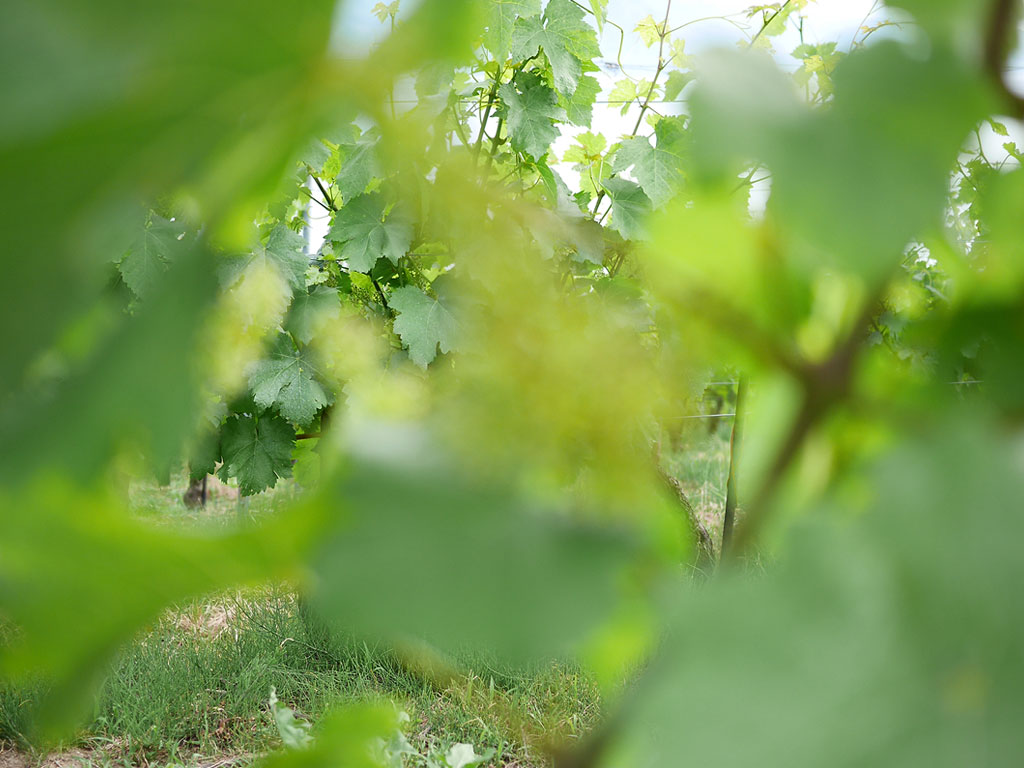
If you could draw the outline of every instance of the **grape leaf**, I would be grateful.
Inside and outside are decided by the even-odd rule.
[[[326,319],[337,318],[340,313],[340,303],[337,289],[329,286],[319,285],[308,292],[304,290],[297,293],[293,299],[285,327],[297,340],[304,344],[309,344],[312,340],[318,325]]]
[[[259,361],[249,376],[249,384],[255,404],[262,408],[269,408],[276,405],[280,414],[298,426],[308,425],[319,410],[332,402],[333,398],[315,378],[316,370],[295,346],[287,334],[280,334],[274,348],[265,360]]]
[[[490,4],[487,31],[484,36],[484,44],[498,62],[503,62],[507,57],[514,27],[517,18],[529,18],[539,15],[541,11],[541,0],[491,0]]]
[[[354,271],[368,273],[380,258],[385,257],[395,264],[409,249],[413,236],[413,225],[400,205],[396,205],[388,212],[385,198],[378,193],[358,196],[339,210],[331,227],[328,236],[331,240],[342,244],[340,255]]]
[[[633,174],[655,207],[661,206],[674,196],[682,185],[684,178],[683,166],[686,143],[686,135],[683,121],[679,118],[666,117],[659,120],[655,128],[656,145],[652,147],[648,138],[636,137],[624,141],[616,154],[613,169],[617,174],[632,168]]]
[[[636,542],[618,532],[566,524],[500,483],[482,483],[439,456],[438,448],[422,444],[419,433],[371,434],[361,436],[359,445],[391,447],[385,457],[368,449],[353,456],[346,475],[323,488],[313,504],[329,510],[343,503],[347,513],[342,524],[325,538],[312,564],[317,575],[311,604],[329,625],[386,638],[415,636],[447,648],[486,648],[516,662],[566,650],[606,615],[616,600],[619,573],[637,551]],[[405,444],[417,450],[413,457],[401,451]]]
[[[693,97],[694,164],[733,176],[740,161],[761,160],[772,169],[772,194],[769,206],[778,219],[829,258],[872,277],[892,269],[909,241],[930,228],[941,226],[949,184],[949,173],[966,134],[991,111],[990,94],[972,68],[939,46],[924,60],[893,42],[884,42],[846,58],[835,68],[835,98],[828,111],[806,112],[800,107],[787,77],[761,60],[717,53]]]
[[[603,27],[606,19],[608,0],[589,0],[589,4],[595,18],[599,32],[603,32]]]
[[[292,471],[291,454],[295,436],[294,429],[277,415],[267,414],[257,419],[249,414],[237,414],[228,419],[222,430],[221,443],[224,462],[220,472],[221,479],[226,481],[230,477],[237,477],[242,495],[252,495],[274,486],[279,478],[289,477]]]
[[[650,200],[639,185],[626,179],[615,177],[604,182],[603,186],[611,201],[612,207],[612,218],[610,226],[621,234],[625,239],[635,239],[643,236],[645,220],[652,208]]]
[[[672,101],[676,100],[686,86],[695,79],[694,73],[677,70],[672,70],[668,75],[664,89],[664,98],[668,101]]]
[[[142,298],[148,294],[155,283],[161,280],[166,273],[184,234],[184,227],[180,224],[162,217],[156,214],[152,214],[142,234],[122,260],[119,266],[119,270],[125,283],[137,297]]]
[[[567,120],[574,125],[585,127],[589,127],[593,118],[593,106],[600,91],[600,85],[596,78],[589,75],[583,75],[580,79],[576,88],[570,94],[560,95],[559,100],[560,105],[565,111]]]
[[[346,203],[364,193],[373,179],[382,176],[382,169],[376,153],[377,136],[372,132],[367,132],[354,142],[342,143],[339,147],[341,158],[341,167],[335,179],[334,184],[342,196],[342,200]]]
[[[189,455],[188,462],[190,481],[197,481],[210,474],[215,472],[217,462],[221,460],[220,438],[218,432],[210,432],[203,435],[196,443]]]
[[[516,84],[523,89],[521,95],[512,84],[503,84],[499,90],[499,94],[507,111],[507,123],[509,136],[514,149],[525,152],[538,160],[546,154],[552,142],[558,137],[559,131],[553,122],[564,117],[563,110],[558,106],[556,93],[540,82],[539,78],[527,77],[519,77]]]
[[[634,30],[639,36],[647,48],[649,48],[660,40],[662,29],[662,24],[654,19],[652,15],[648,14],[645,18],[641,19],[636,25]]]
[[[828,765],[864,766],[878,762],[902,766],[956,766],[975,761],[987,765],[1013,764],[1019,752],[1023,658],[1017,650],[1024,623],[1019,607],[1024,571],[1016,549],[1024,530],[1019,501],[1024,489],[1018,459],[1008,444],[974,423],[977,412],[940,420],[928,434],[890,448],[875,470],[861,480],[873,488],[874,507],[861,516],[816,515],[800,526],[782,562],[765,580],[721,580],[709,590],[692,590],[680,596],[673,628],[665,635],[660,657],[652,662],[623,731],[629,752],[606,764],[677,766],[680,723],[701,723],[686,732],[686,750],[697,765],[805,768]]]
[[[305,275],[310,263],[309,257],[305,252],[306,240],[301,236],[282,224],[275,227],[268,236],[265,244],[260,244],[248,254],[227,260],[225,271],[226,282],[232,282],[251,265],[259,263],[270,265],[284,278],[293,289],[303,288],[305,284]]]
[[[444,354],[455,348],[458,331],[458,321],[449,308],[442,302],[427,295],[416,286],[403,286],[393,292],[388,304],[398,313],[394,322],[394,329],[408,348],[410,358],[424,369],[436,357],[438,346]]]
[[[542,48],[551,66],[556,90],[567,96],[576,88],[583,73],[582,61],[589,61],[601,54],[594,29],[583,20],[586,12],[569,0],[550,0],[542,17],[520,18],[516,23],[510,44],[513,58],[522,60],[533,56]]]

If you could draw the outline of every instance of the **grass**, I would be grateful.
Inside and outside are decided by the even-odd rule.
[[[687,424],[671,437],[672,450],[664,452],[662,458],[666,471],[679,480],[698,515],[714,539],[716,547],[720,547],[726,500],[726,490],[730,453],[729,448],[731,419],[716,420],[709,431],[706,421],[694,421]]]
[[[584,736],[599,719],[601,711],[599,688],[582,670],[556,662],[524,673],[498,669],[479,658],[462,659],[461,673],[441,684],[413,670],[391,651],[352,640],[338,645],[307,619],[295,594],[283,584],[241,594],[222,595],[177,607],[123,649],[98,694],[92,716],[68,748],[75,748],[71,762],[98,765],[211,765],[244,764],[281,744],[267,705],[272,686],[281,702],[315,724],[332,707],[357,702],[390,700],[410,715],[408,738],[420,752],[443,751],[457,742],[472,743],[478,752],[495,749],[494,765],[538,766],[550,764],[550,748]],[[138,514],[162,525],[221,527],[271,513],[277,503],[298,493],[291,482],[253,499],[239,499],[230,487],[215,484],[205,509],[187,509],[181,499],[187,479],[179,474],[168,488],[141,483],[132,486],[129,497]],[[711,531],[720,532],[728,458],[728,429],[699,427],[681,431],[664,457],[669,471],[677,475]],[[12,688],[0,682],[0,740],[29,751],[28,716],[43,687]],[[69,762],[37,754],[34,761],[61,767]]]
[[[526,675],[490,673],[483,666],[442,687],[409,670],[394,654],[380,647],[351,642],[340,660],[336,650],[317,646],[321,639],[304,621],[294,595],[282,587],[259,594],[234,595],[196,603],[167,614],[159,624],[123,650],[102,687],[91,720],[71,746],[95,748],[90,760],[98,764],[196,764],[217,756],[240,756],[243,761],[281,745],[266,705],[272,685],[281,701],[315,724],[331,707],[349,703],[389,699],[411,716],[409,738],[420,750],[444,749],[457,742],[473,743],[479,751],[492,747],[507,760],[521,765],[544,764],[543,745],[579,737],[597,720],[600,699],[595,685],[580,672],[555,663]],[[27,713],[41,690],[0,687],[0,738],[26,747]]]

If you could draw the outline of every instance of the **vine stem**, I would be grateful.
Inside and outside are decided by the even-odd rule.
[[[791,4],[792,0],[786,0],[773,15],[769,18],[764,23],[748,44],[748,49],[752,48],[757,41],[763,34],[771,23],[785,11],[787,7]]]
[[[984,66],[1008,106],[1012,107],[1012,116],[1017,118],[1024,117],[1024,99],[1010,88],[1005,78],[1003,71],[1008,56],[1013,32],[1015,28],[1017,0],[995,0],[989,22],[984,45]]]
[[[495,103],[497,98],[497,94],[502,73],[500,66],[495,74],[495,78],[489,93],[486,106],[480,124],[478,135],[475,143],[474,158],[478,157],[485,134],[485,129]]]
[[[729,560],[735,560],[747,552],[763,529],[771,513],[772,500],[788,469],[798,455],[808,435],[829,412],[848,395],[856,361],[865,333],[871,326],[878,311],[886,282],[882,282],[870,298],[866,300],[859,316],[849,332],[825,361],[815,364],[806,363],[799,372],[798,378],[803,390],[800,408],[777,452],[761,485],[752,498],[743,525],[738,528],[733,545],[727,553]]]
[[[652,97],[659,77],[668,65],[664,58],[664,48],[665,42],[670,33],[668,23],[672,5],[672,0],[667,0],[665,15],[659,33],[658,63],[649,88],[641,108],[636,123],[628,138],[635,138],[642,124],[643,119],[650,106]],[[601,203],[606,195],[605,189],[601,189],[597,196],[592,215],[596,217]],[[609,212],[605,210],[605,214],[597,221],[602,222]]]
[[[337,207],[332,198],[328,194],[320,179],[314,174],[310,174],[319,189],[330,211],[337,212]]]

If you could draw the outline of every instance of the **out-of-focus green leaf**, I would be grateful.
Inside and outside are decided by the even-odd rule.
[[[0,444],[0,478],[16,484],[51,470],[88,483],[120,449],[131,448],[144,452],[153,467],[165,470],[176,459],[192,427],[199,400],[195,363],[203,312],[209,305],[216,285],[209,262],[209,254],[198,242],[183,250],[172,269],[155,287],[140,310],[101,342],[95,354],[63,378],[0,405],[0,431],[5,435]]]
[[[706,168],[726,156],[765,162],[773,174],[771,209],[794,232],[847,268],[871,276],[893,270],[909,240],[924,230],[941,224],[950,171],[962,142],[990,104],[984,87],[966,65],[943,48],[935,47],[926,61],[896,43],[885,43],[846,58],[835,70],[835,96],[832,108],[824,113],[800,113],[779,77],[759,63],[738,56],[716,59],[717,73],[702,86],[694,100],[694,123],[698,144],[694,158]],[[726,73],[735,73],[726,90],[717,85]]]
[[[912,440],[886,456],[872,478],[873,511],[861,518],[820,520],[804,526],[778,571],[756,581],[734,578],[681,598],[676,620],[659,656],[638,684],[626,737],[613,764],[676,766],[681,742],[694,762],[719,766],[800,766],[885,764],[905,766],[1001,765],[1014,760],[1020,743],[1017,724],[1024,714],[1019,688],[1024,675],[1024,661],[1016,649],[1024,627],[1016,599],[1024,585],[1024,568],[1014,549],[1024,530],[1018,502],[1023,489],[1019,443],[1002,443],[991,430],[969,423],[980,415],[968,413],[944,422],[921,440]]]
[[[218,433],[211,432],[202,436],[188,456],[190,481],[194,482],[200,480],[207,475],[215,474],[216,465],[221,459],[220,438]]]
[[[268,704],[280,736],[285,746],[294,749],[299,749],[307,747],[312,743],[313,739],[309,732],[311,725],[308,721],[301,721],[296,718],[294,710],[286,706],[280,704],[276,694],[276,689],[272,687],[270,693]]]
[[[250,195],[250,184],[265,184],[282,171],[303,130],[310,125],[312,91],[304,82],[324,58],[334,1],[316,0],[291,9],[271,0],[217,3],[186,2],[160,6],[115,0],[99,0],[85,5],[64,0],[13,0],[5,5],[0,38],[0,162],[0,231],[5,232],[2,258],[5,278],[0,289],[0,324],[21,330],[8,338],[0,355],[0,392],[21,386],[25,367],[94,296],[106,278],[106,264],[128,247],[139,199],[155,199],[187,182],[214,218]],[[27,291],[44,263],[51,265],[46,291]],[[245,161],[210,162],[246,141]]]
[[[185,229],[179,224],[157,215],[153,214],[141,235],[121,261],[119,267],[123,279],[130,289],[140,298],[148,294],[166,273],[174,257],[175,252],[181,248]]]
[[[314,563],[316,578],[312,604],[336,627],[380,637],[425,639],[445,649],[481,647],[518,660],[561,653],[586,636],[615,604],[619,570],[627,563],[633,547],[610,531],[585,528],[561,519],[553,512],[528,503],[509,488],[474,481],[452,467],[428,461],[429,449],[424,445],[414,449],[416,459],[409,459],[413,435],[380,431],[366,436],[365,447],[374,457],[353,457],[342,481],[327,486],[312,503],[326,509],[342,504],[346,512],[336,531],[326,538]]]
[[[103,495],[85,494],[61,481],[37,482],[15,494],[5,492],[0,500],[5,512],[0,518],[0,613],[19,628],[0,650],[0,674],[7,680],[46,679],[49,689],[36,722],[44,730],[67,727],[92,702],[92,690],[101,680],[101,673],[122,642],[170,604],[220,588],[293,573],[299,545],[298,529],[280,528],[216,538],[175,534],[132,520],[114,499]],[[22,515],[5,513],[12,509],[22,510]]]
[[[303,749],[273,754],[261,764],[266,768],[325,768],[329,766],[344,766],[348,768],[395,768],[396,764],[391,758],[387,746],[396,733],[400,733],[400,714],[392,706],[363,704],[346,707],[332,712],[319,724],[312,744]],[[402,764],[399,756],[397,766]]]
[[[985,29],[988,15],[994,10],[996,2],[984,4],[969,0],[895,0],[889,5],[906,9],[913,14],[917,23],[930,34],[936,38],[935,42],[942,44],[954,41],[964,46],[968,52],[974,53],[973,46],[981,45],[981,31]]]

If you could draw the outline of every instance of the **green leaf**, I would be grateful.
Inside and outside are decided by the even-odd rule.
[[[662,23],[656,21],[650,14],[638,22],[634,29],[639,35],[646,47],[649,48],[660,40]]]
[[[190,480],[197,481],[208,475],[214,474],[217,462],[221,459],[220,439],[218,433],[212,431],[206,434],[202,435],[189,455],[188,463]]]
[[[961,39],[980,39],[988,13],[979,13],[979,3],[974,0],[895,0],[890,5],[904,8],[912,13],[919,24],[931,35],[941,41]]]
[[[225,270],[228,282],[232,281],[253,264],[264,264],[273,268],[294,289],[305,288],[305,276],[311,260],[305,251],[306,242],[304,238],[283,224],[279,224],[271,232],[264,243],[259,245],[246,255],[229,259]]]
[[[603,31],[603,27],[606,20],[608,0],[589,0],[590,7],[594,15],[599,33]]]
[[[672,70],[668,75],[665,83],[664,94],[664,98],[669,101],[673,101],[677,99],[687,85],[695,79],[694,73],[677,70]]]
[[[392,746],[396,740],[402,741],[400,712],[389,703],[348,705],[327,713],[317,724],[315,738],[301,749],[272,752],[260,761],[267,768],[324,768],[328,766],[343,766],[347,768],[399,768],[403,765],[401,751],[394,750]]]
[[[315,0],[287,9],[275,0],[254,0],[241,18],[238,7],[188,3],[163,6],[96,0],[87,9],[72,0],[55,0],[44,7],[32,0],[5,1],[0,34],[0,201],[4,254],[19,254],[5,260],[4,280],[0,281],[0,316],[3,327],[20,329],[6,336],[0,354],[0,391],[5,398],[24,383],[23,374],[42,346],[52,343],[81,310],[94,307],[111,259],[125,253],[134,238],[133,218],[140,200],[153,201],[188,187],[190,204],[212,233],[223,221],[223,213],[244,199],[239,211],[255,202],[270,180],[279,178],[303,142],[310,123],[309,73],[323,62],[334,2]],[[25,290],[37,281],[41,263],[49,266],[46,291]]]
[[[636,101],[645,99],[650,91],[653,99],[656,92],[651,91],[652,81],[642,79],[638,81],[623,78],[615,83],[609,95],[609,104],[620,109],[620,114],[625,115]]]
[[[181,224],[164,218],[156,214],[151,214],[145,229],[140,237],[121,261],[119,269],[125,283],[137,297],[144,298],[165,275],[177,252],[181,247],[181,242],[184,236],[184,228]]]
[[[595,134],[589,131],[585,131],[574,137],[576,143],[566,151],[562,161],[583,164],[592,162],[600,157],[607,147],[607,141],[603,134]]]
[[[583,73],[583,62],[589,62],[601,54],[594,29],[584,21],[585,12],[570,0],[550,0],[542,18],[536,17],[518,20],[513,31],[510,49],[514,59],[523,60],[533,56],[542,48],[550,63],[556,90],[567,96],[576,88]]]
[[[635,239],[643,237],[645,233],[645,221],[652,209],[651,201],[638,184],[622,178],[612,178],[602,184],[612,203],[610,226],[627,239]]]
[[[578,126],[589,127],[593,118],[593,106],[600,91],[600,85],[596,78],[589,75],[583,75],[580,79],[576,88],[569,94],[559,96],[559,104],[565,111],[568,122]]]
[[[484,36],[484,44],[498,62],[504,62],[509,52],[509,48],[515,24],[517,18],[529,18],[540,15],[541,9],[541,0],[490,0],[487,30]]]
[[[381,193],[375,193],[356,197],[339,210],[329,231],[328,238],[343,245],[339,256],[348,262],[349,268],[358,272],[368,273],[374,266],[379,258],[386,257],[394,264],[409,251],[413,236],[413,226],[401,205],[397,203],[389,212],[387,201]]]
[[[635,544],[618,532],[575,525],[531,503],[501,484],[477,482],[452,464],[438,459],[438,449],[421,443],[420,433],[389,432],[361,435],[358,444],[367,448],[349,459],[345,477],[327,487],[311,502],[316,508],[333,509],[342,503],[347,511],[343,521],[323,542],[313,561],[316,586],[310,602],[328,624],[373,637],[422,639],[446,649],[484,648],[515,662],[563,652],[586,636],[615,604],[621,570],[636,553]]]
[[[655,207],[660,207],[677,194],[684,181],[684,167],[687,138],[682,118],[667,117],[659,120],[655,128],[656,146],[652,147],[648,138],[634,137],[623,142],[615,155],[613,170],[618,173],[631,169],[638,182]]]
[[[30,479],[42,469],[84,482],[92,480],[118,451],[129,445],[148,459],[152,468],[164,470],[180,455],[182,446],[192,429],[200,404],[196,351],[202,344],[203,319],[215,297],[216,281],[210,271],[213,260],[201,241],[191,239],[136,313],[98,340],[97,348],[69,374],[9,401],[0,412],[0,476],[6,482],[19,483]]]
[[[339,144],[341,166],[333,183],[342,196],[342,200],[346,203],[364,193],[373,180],[382,176],[383,172],[377,154],[377,138],[374,132],[367,131],[355,142]]]
[[[520,77],[515,84],[523,89],[521,94],[512,83],[503,84],[499,89],[499,94],[507,111],[507,127],[512,146],[517,150],[524,152],[536,159],[543,157],[559,134],[555,121],[564,117],[563,110],[558,106],[555,92],[540,82],[540,78],[530,77]]]
[[[340,302],[337,288],[317,284],[311,291],[299,291],[293,299],[284,328],[303,344],[310,344],[319,325],[327,320],[336,319],[340,314]]]
[[[281,705],[277,697],[275,688],[271,687],[268,705],[274,719],[279,734],[285,746],[292,749],[302,749],[313,743],[313,739],[309,731],[311,726],[309,722],[296,719],[294,710],[286,706]]]
[[[237,478],[242,495],[252,495],[274,486],[279,478],[291,477],[292,467],[291,458],[295,435],[294,429],[284,420],[274,414],[266,414],[258,418],[248,414],[236,414],[228,419],[222,430],[221,443],[224,462],[220,472],[221,479]]]
[[[399,9],[400,0],[394,0],[390,3],[379,2],[370,10],[382,24],[390,17],[392,21],[397,14]]]
[[[416,286],[404,286],[395,290],[389,299],[389,306],[398,313],[394,322],[394,329],[408,349],[410,358],[424,369],[436,357],[438,346],[443,354],[453,350],[457,342],[459,327],[457,318],[444,303],[427,295]]]
[[[680,723],[701,723],[686,734],[686,752],[695,765],[812,768],[830,765],[872,765],[882,756],[887,764],[906,766],[956,766],[976,761],[986,765],[1010,765],[1018,758],[1024,659],[1016,650],[1024,625],[1018,603],[1024,580],[1018,544],[1024,533],[1019,501],[1024,491],[1017,450],[977,424],[978,412],[945,419],[925,436],[888,449],[883,462],[859,482],[872,489],[873,509],[862,515],[820,513],[805,519],[780,563],[764,579],[720,579],[705,589],[680,591],[672,627],[637,687],[636,707],[628,711],[615,765],[678,766]]]
[[[276,344],[266,359],[258,362],[249,377],[249,384],[255,404],[263,409],[276,406],[281,415],[298,426],[308,425],[319,410],[332,402],[333,398],[316,379],[316,370],[295,346],[287,334],[279,334]]]
[[[472,744],[464,743],[458,743],[453,745],[446,753],[444,758],[449,768],[473,768],[490,759],[494,753],[494,748],[486,750],[484,754],[477,754]]]
[[[715,167],[720,183],[753,160],[763,161],[773,171],[770,209],[793,233],[826,256],[866,275],[877,275],[895,266],[908,242],[923,231],[942,225],[951,170],[965,137],[991,107],[987,90],[974,70],[940,47],[924,60],[898,44],[888,42],[870,47],[844,59],[834,72],[835,96],[830,110],[811,113],[800,106],[785,75],[763,59],[717,55],[705,71],[693,99],[694,164],[699,168]]]
[[[32,694],[19,703],[19,718],[29,713],[33,736],[51,737],[57,728],[73,725],[75,718],[94,714],[96,687],[105,679],[109,664],[130,637],[158,620],[167,607],[229,587],[282,576],[285,569],[279,565],[295,562],[296,550],[285,526],[222,536],[178,532],[171,526],[154,526],[122,506],[117,498],[84,491],[55,476],[17,493],[6,487],[0,494],[3,509],[19,509],[21,514],[0,514],[0,609],[5,621],[5,639],[0,651],[0,679],[22,691],[37,690],[38,680],[46,679],[41,706],[36,706]],[[19,628],[16,633],[6,632],[12,622]]]

